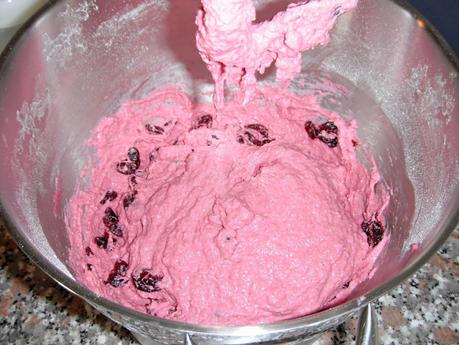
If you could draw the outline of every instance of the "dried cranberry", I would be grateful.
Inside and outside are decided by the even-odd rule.
[[[269,138],[269,131],[264,125],[258,124],[251,124],[244,126],[245,130],[242,133],[238,135],[237,139],[238,143],[243,144],[259,146],[262,146],[266,144],[271,143],[274,139]]]
[[[92,269],[93,265],[89,264],[87,264],[87,267],[88,271],[92,271]]]
[[[256,131],[260,133],[264,138],[268,138],[269,136],[269,132],[268,128],[261,124],[250,124],[245,126],[246,129],[251,129]]]
[[[125,160],[122,161],[117,163],[116,170],[120,173],[126,175],[130,175],[135,173],[138,167],[137,167],[136,163],[133,162],[129,162]]]
[[[123,229],[121,224],[117,223],[116,224],[112,224],[109,228],[109,230],[114,236],[121,237],[123,236]]]
[[[163,279],[163,275],[152,275],[148,270],[144,269],[140,273],[134,274],[132,275],[132,279],[135,287],[139,290],[143,291],[144,292],[154,292],[162,290],[156,285]]]
[[[87,256],[94,255],[94,254],[89,246],[88,245],[85,249],[85,252]]]
[[[245,132],[244,135],[237,139],[240,144],[242,140],[243,143],[249,144],[249,143],[256,146],[262,146],[270,143],[275,140],[273,139],[268,139],[270,138],[262,139],[257,139],[254,135],[249,132]],[[245,139],[244,137],[245,135]]]
[[[130,147],[127,154],[129,160],[121,160],[123,161],[117,163],[116,168],[117,171],[122,174],[126,175],[130,175],[135,174],[138,169],[139,169],[141,161],[140,160],[140,154],[137,148],[133,147]]]
[[[136,184],[137,186],[137,181],[136,176],[131,176],[129,179],[129,185],[130,189],[135,189]]]
[[[103,218],[103,222],[104,224],[109,230],[112,234],[119,237],[123,236],[122,226],[119,223],[119,218],[117,214],[115,213],[111,207],[109,207],[105,209],[105,214]]]
[[[329,134],[338,134],[338,129],[336,125],[331,121],[327,121],[319,126],[319,132],[324,131]]]
[[[114,267],[110,273],[106,282],[114,287],[118,287],[125,284],[126,282],[125,278],[128,267],[128,264],[123,260],[119,260],[115,263]]]
[[[364,232],[367,236],[367,242],[370,247],[375,247],[383,238],[384,233],[384,229],[382,223],[374,217],[374,219],[370,221],[364,221],[361,223],[361,227]]]
[[[305,129],[310,138],[314,140],[315,139],[318,137],[319,133],[319,132],[317,128],[312,122],[313,121],[306,121],[306,122],[304,126]]]
[[[338,129],[336,125],[332,122],[331,121],[327,121],[319,126],[319,133],[325,132],[325,133],[329,135],[330,136],[319,134],[318,138],[327,145],[332,148],[336,147],[338,144],[338,139],[337,135],[338,133]]]
[[[107,207],[105,210],[105,214],[103,218],[104,225],[108,228],[114,224],[117,224],[119,221],[118,215],[115,213],[111,207]]]
[[[99,236],[94,238],[96,245],[100,248],[107,249],[108,241],[108,235],[106,232],[103,236]]]
[[[115,200],[118,195],[116,191],[107,191],[105,195],[101,201],[100,200],[100,204],[104,205],[107,201],[111,201]]]
[[[202,127],[212,128],[213,119],[211,115],[209,114],[208,114],[201,116],[198,120],[196,125],[194,128],[196,129]]]
[[[333,148],[337,146],[338,144],[338,139],[337,137],[333,138],[323,137],[325,136],[319,136],[319,140],[320,140],[324,143],[331,148]]]
[[[331,148],[337,147],[338,143],[338,128],[332,121],[328,121],[322,124],[318,127],[311,122],[313,121],[306,121],[304,127],[309,137],[313,140],[317,138]],[[323,134],[321,133],[326,132]]]
[[[342,285],[342,288],[345,289],[349,288],[351,281],[350,279],[349,281]]]
[[[135,147],[131,147],[128,151],[128,156],[129,160],[135,164],[137,170],[139,167],[141,162],[140,159],[140,154],[137,148]]]
[[[151,134],[160,135],[164,134],[165,130],[160,126],[148,124],[146,124],[145,127],[147,131]]]
[[[341,14],[341,10],[342,8],[343,7],[339,6],[337,7],[336,7],[333,13],[334,16],[339,16]]]
[[[123,206],[124,208],[128,208],[135,200],[135,196],[137,195],[137,191],[133,191],[135,192],[130,193],[123,198]]]
[[[352,142],[352,144],[354,147],[358,145],[358,142],[354,140],[350,141]]]
[[[177,312],[178,308],[178,305],[176,304],[170,308],[169,307],[168,314],[169,315],[170,315],[176,312]]]

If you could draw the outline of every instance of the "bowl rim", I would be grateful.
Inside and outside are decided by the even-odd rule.
[[[311,328],[352,313],[370,303],[398,285],[412,275],[434,255],[456,227],[459,221],[459,195],[457,189],[452,201],[456,203],[456,209],[451,211],[443,231],[424,248],[422,253],[400,272],[379,287],[369,291],[365,296],[357,297],[331,308],[309,315],[289,320],[246,326],[234,326],[200,325],[164,319],[134,310],[101,297],[61,272],[39,252],[35,248],[25,235],[21,233],[20,228],[13,219],[9,217],[0,199],[0,215],[3,219],[9,233],[23,253],[37,266],[61,286],[93,305],[95,304],[105,309],[135,320],[178,331],[217,336],[246,337],[253,335],[262,336],[274,333],[292,331],[307,328]],[[445,56],[459,74],[459,60],[447,42],[435,27],[412,5],[406,0],[386,0],[394,3],[407,12],[415,20],[422,20],[425,24],[425,29],[437,44]],[[23,24],[11,39],[0,55],[0,71],[3,69],[15,46],[36,22],[50,9],[57,4],[67,0],[48,0],[39,11]]]

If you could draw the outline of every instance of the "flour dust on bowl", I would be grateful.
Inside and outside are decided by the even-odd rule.
[[[319,94],[322,107],[356,119],[360,141],[374,157],[379,171],[392,194],[385,214],[386,230],[390,236],[372,277],[357,287],[346,302],[311,315],[290,320],[254,326],[225,327],[183,323],[159,318],[135,311],[100,297],[76,281],[68,261],[69,240],[65,229],[64,209],[76,188],[76,184],[90,154],[84,143],[102,118],[115,113],[126,100],[147,98],[152,90],[168,85],[179,85],[195,102],[208,102],[214,85],[195,47],[195,15],[200,5],[199,1],[153,0],[136,1],[70,0],[49,2],[42,11],[24,26],[1,57],[0,84],[0,146],[2,154],[0,189],[1,208],[13,236],[23,251],[40,267],[58,282],[131,331],[145,344],[182,344],[186,341],[201,344],[301,343],[342,322],[416,271],[437,249],[457,223],[459,200],[459,122],[459,85],[457,60],[434,30],[408,6],[390,0],[361,0],[356,10],[340,17],[327,46],[304,53],[301,72],[289,86],[295,94]],[[270,19],[286,1],[256,1],[259,19]],[[266,84],[271,83],[271,71],[259,79]]]

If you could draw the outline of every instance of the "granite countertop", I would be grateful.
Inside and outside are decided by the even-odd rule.
[[[29,261],[12,240],[0,218],[0,344],[37,344],[41,345],[68,344],[137,344],[134,338],[125,330],[102,315],[82,300],[68,292],[55,282]],[[410,344],[459,344],[459,228],[456,228],[448,240],[434,257],[418,273],[388,294],[377,301],[376,308],[380,323],[381,343],[387,345]],[[324,334],[316,345],[352,344],[355,337],[356,320],[353,319]]]

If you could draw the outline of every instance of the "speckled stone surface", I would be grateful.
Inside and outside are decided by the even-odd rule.
[[[0,219],[0,344],[29,344],[33,345],[70,344],[138,344],[126,330],[107,319],[79,298],[72,295],[48,277],[25,257],[10,237]],[[441,249],[417,274],[377,302],[376,308],[380,322],[381,343],[386,345],[439,344],[459,344],[459,228],[456,229]],[[353,319],[324,334],[315,345],[353,344],[355,339],[355,330],[357,321]]]

